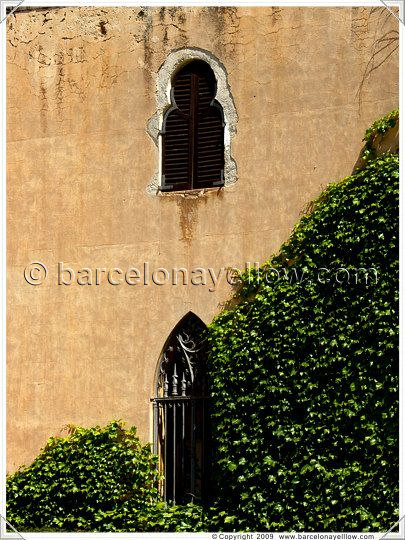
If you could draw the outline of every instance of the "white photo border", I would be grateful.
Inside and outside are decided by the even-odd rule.
[[[141,0],[137,2],[126,0],[85,0],[0,0],[0,41],[1,59],[0,63],[1,127],[1,229],[1,368],[0,402],[1,406],[0,425],[0,540],[9,539],[39,540],[56,538],[61,540],[77,538],[86,539],[135,539],[146,538],[150,540],[191,538],[219,540],[261,540],[257,533],[103,533],[93,532],[73,533],[60,532],[44,533],[13,533],[6,531],[6,441],[6,27],[7,9],[13,9],[20,5],[27,7],[147,7],[177,6],[190,7],[224,6],[247,7],[265,7],[269,6],[286,7],[386,7],[386,9],[399,8],[399,20],[404,21],[405,0],[356,0],[314,0],[310,1],[284,0],[273,1],[257,0],[236,0],[232,1],[198,0],[178,1],[160,0]],[[295,533],[296,540],[315,540],[405,540],[405,470],[404,465],[405,445],[404,422],[404,394],[405,390],[404,371],[405,331],[400,333],[399,365],[400,381],[399,391],[400,397],[399,417],[400,425],[400,440],[399,517],[399,533],[369,533],[356,532],[352,533],[323,533]],[[405,133],[401,117],[404,105],[403,68],[404,24],[399,21],[399,93],[400,115],[400,154],[402,154]],[[400,276],[403,275],[405,256],[405,193],[403,184],[404,172],[404,164],[401,158],[400,163]],[[404,302],[405,284],[403,278],[400,282],[400,329],[405,328]],[[286,540],[287,535],[268,532],[273,535],[271,540]],[[261,538],[267,539],[264,533]]]

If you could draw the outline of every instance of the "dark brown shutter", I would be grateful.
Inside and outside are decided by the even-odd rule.
[[[162,151],[163,157],[162,164],[163,182],[162,191],[175,191],[217,186],[223,185],[224,153],[224,126],[222,108],[214,99],[216,88],[215,77],[210,67],[203,61],[193,61],[185,66],[175,77],[172,90],[172,106],[165,115],[162,133]]]

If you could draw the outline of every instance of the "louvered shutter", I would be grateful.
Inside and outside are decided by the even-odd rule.
[[[197,131],[196,158],[196,162],[195,187],[207,187],[223,185],[224,152],[223,154],[224,143],[222,114],[220,110],[211,106],[207,113],[199,117]]]
[[[222,108],[214,99],[216,88],[214,75],[210,67],[202,61],[194,61],[189,64],[178,73],[173,84],[172,95],[172,107],[165,115],[162,133],[162,164],[163,182],[162,191],[175,191],[217,186],[223,185],[224,153],[224,126]]]

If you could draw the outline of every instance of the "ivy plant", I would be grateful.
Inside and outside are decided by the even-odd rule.
[[[366,131],[364,136],[363,141],[365,141],[365,145],[363,153],[363,159],[367,160],[375,157],[375,150],[373,146],[374,141],[379,135],[383,135],[390,129],[396,126],[399,121],[399,109],[395,109],[389,113],[385,116],[375,121]]]
[[[394,524],[398,516],[398,155],[388,154],[368,162],[364,169],[338,183],[330,185],[312,205],[312,212],[302,218],[281,250],[258,270],[244,275],[238,292],[239,304],[232,310],[221,313],[209,327],[209,367],[213,404],[216,476],[218,483],[218,493],[212,516],[213,528],[229,530],[316,531],[386,531]],[[375,124],[381,132],[392,121]],[[274,279],[276,268],[281,278]]]

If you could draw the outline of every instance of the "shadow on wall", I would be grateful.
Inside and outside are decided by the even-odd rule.
[[[386,153],[399,153],[399,122],[397,121],[395,125],[387,130],[385,133],[380,133],[376,132],[370,143],[371,147],[374,152],[374,157],[378,157]],[[364,154],[367,147],[367,142],[362,148],[353,169],[352,173],[363,169],[367,163],[367,159],[364,159]]]

